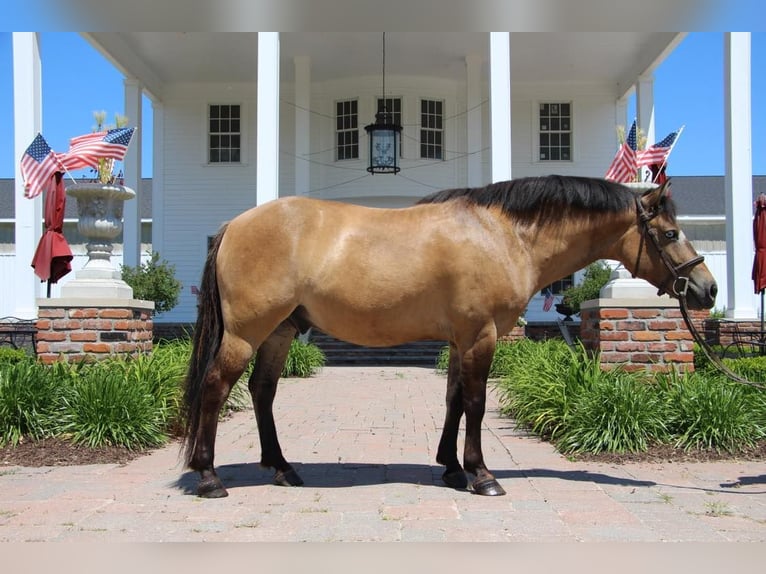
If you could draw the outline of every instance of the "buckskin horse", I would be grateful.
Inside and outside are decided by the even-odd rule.
[[[479,495],[506,494],[483,461],[480,430],[485,408],[487,377],[498,336],[509,332],[533,295],[543,287],[600,259],[613,259],[673,297],[683,294],[690,309],[712,308],[717,290],[713,276],[678,227],[667,184],[641,193],[611,181],[578,177],[550,176],[517,179],[481,187],[439,191],[404,209],[380,209],[299,197],[282,198],[246,211],[223,226],[213,242],[202,275],[198,314],[184,396],[186,465],[200,474],[197,495],[214,498],[228,495],[214,468],[214,448],[219,412],[233,386],[255,355],[255,363],[248,384],[254,405],[261,448],[261,465],[275,469],[275,484],[298,487],[303,481],[284,457],[279,444],[272,409],[278,380],[293,337],[313,326],[337,338],[359,345],[385,347],[423,339],[446,340],[449,344],[446,414],[436,460],[446,467],[442,480],[452,488],[469,488]],[[458,460],[457,445],[459,421],[465,415],[463,467]]]

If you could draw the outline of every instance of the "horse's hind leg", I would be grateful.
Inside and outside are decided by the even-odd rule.
[[[240,339],[224,335],[218,354],[207,373],[203,384],[200,420],[192,454],[189,460],[189,466],[200,473],[197,495],[207,498],[218,498],[228,496],[227,492],[214,469],[214,451],[219,413],[233,386],[244,371],[252,355],[252,347]]]
[[[291,343],[297,331],[290,323],[284,322],[266,340],[258,350],[253,371],[249,380],[249,389],[252,396],[256,417],[261,447],[261,466],[275,468],[275,483],[282,486],[300,486],[304,482],[285,459],[278,441],[272,408],[278,381],[287,358]]]
[[[458,459],[457,452],[457,440],[460,420],[463,414],[463,406],[462,383],[460,379],[460,359],[455,345],[451,342],[450,347],[447,379],[446,408],[445,420],[436,458],[437,462],[446,466],[442,479],[447,486],[458,489],[465,489],[467,485],[467,480],[463,469]]]

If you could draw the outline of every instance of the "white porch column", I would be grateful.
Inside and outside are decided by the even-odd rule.
[[[140,263],[141,249],[141,225],[140,206],[142,194],[141,185],[141,166],[142,158],[141,137],[143,128],[142,121],[142,86],[136,79],[126,78],[124,82],[125,114],[128,119],[128,125],[137,127],[133,136],[124,161],[124,175],[125,185],[135,191],[136,195],[134,199],[125,202],[123,212],[123,265],[135,267]]]
[[[294,58],[295,85],[295,170],[295,195],[306,195],[310,189],[310,164],[308,160],[310,151],[310,123],[311,91],[310,58],[306,56],[299,56]]]
[[[637,118],[638,126],[643,130],[646,137],[647,147],[656,142],[655,127],[655,113],[653,87],[655,79],[651,76],[641,76],[636,84],[636,100]]]
[[[42,132],[42,104],[41,63],[38,34],[33,32],[13,32],[14,145],[15,171],[15,271],[13,279],[15,299],[13,314],[21,318],[29,319],[37,317],[36,299],[41,293],[41,283],[30,265],[42,233],[42,194],[34,199],[25,199],[24,194],[24,185],[20,170],[20,162],[24,153],[38,132]]]
[[[491,176],[492,182],[504,181],[511,179],[512,153],[511,128],[511,82],[510,59],[510,32],[490,32],[490,112],[491,150]]]
[[[279,194],[279,42],[279,32],[258,32],[257,106],[257,177],[256,204],[260,205],[277,198]]]
[[[470,54],[465,58],[466,64],[466,96],[467,118],[466,124],[467,136],[466,140],[467,162],[467,185],[472,188],[483,185],[482,162],[482,140],[481,80],[482,58],[475,54]]]
[[[752,261],[754,249],[751,224],[753,213],[751,131],[751,57],[749,32],[727,32],[724,41],[724,95],[725,139],[725,199],[727,255],[727,282],[728,300],[726,304],[726,317],[735,319],[757,317],[754,306],[753,285],[751,279]]]
[[[152,144],[152,249],[162,255],[165,247],[164,234],[164,174],[163,170],[164,162],[164,106],[160,103],[153,100],[152,105],[153,127]]]

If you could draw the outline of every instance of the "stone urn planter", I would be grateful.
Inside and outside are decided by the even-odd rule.
[[[135,198],[135,191],[122,185],[94,183],[77,183],[66,188],[67,195],[77,200],[78,214],[78,232],[89,240],[86,245],[88,260],[84,267],[75,274],[75,279],[63,285],[61,292],[63,297],[103,297],[132,298],[132,289],[121,278],[121,273],[112,266],[111,259],[113,248],[113,240],[119,236],[123,229],[122,217],[124,201]]]

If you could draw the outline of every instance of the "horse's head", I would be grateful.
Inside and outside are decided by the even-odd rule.
[[[634,254],[634,260],[627,264],[634,275],[644,278],[659,289],[658,294],[668,293],[671,297],[680,298],[685,296],[689,309],[708,309],[713,307],[717,291],[717,284],[709,270],[679,227],[676,219],[674,206],[670,199],[668,181],[660,187],[648,190],[636,198],[637,216],[637,233],[628,243]]]

